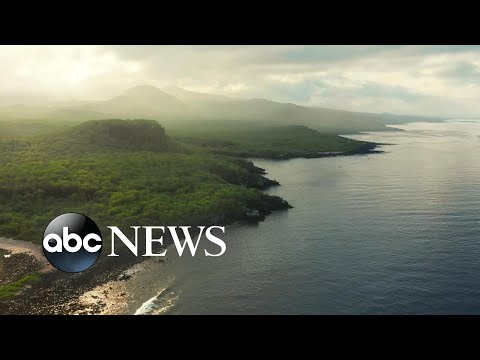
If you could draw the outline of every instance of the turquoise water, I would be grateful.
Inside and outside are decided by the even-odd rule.
[[[170,260],[175,279],[169,287],[176,299],[167,312],[177,314],[439,314],[480,313],[480,122],[450,121],[445,123],[417,123],[400,126],[406,131],[363,134],[353,138],[395,144],[383,147],[386,153],[377,155],[279,161],[255,160],[255,164],[266,169],[269,177],[277,180],[283,185],[268,192],[288,199],[295,209],[275,213],[256,226],[234,226],[226,229],[227,253],[220,258],[190,257]]]

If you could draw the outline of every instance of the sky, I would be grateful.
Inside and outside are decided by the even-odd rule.
[[[168,46],[0,46],[0,103],[17,102],[21,99],[35,99],[40,96],[53,100],[102,100],[118,95],[136,85],[176,86],[195,91],[245,98],[265,98],[270,100],[354,111],[461,117],[480,116],[480,46],[453,45],[449,46],[376,46],[370,45],[338,46]]]

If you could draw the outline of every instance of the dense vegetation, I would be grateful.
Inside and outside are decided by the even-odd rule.
[[[174,128],[172,132],[177,140],[183,143],[203,148],[217,154],[242,157],[282,159],[301,157],[311,158],[340,153],[350,153],[366,151],[372,148],[372,144],[353,140],[332,134],[324,134],[304,126],[297,125],[272,127],[250,125],[241,127],[237,125],[237,127],[214,127],[216,131],[211,131],[211,126],[183,128]]]
[[[180,146],[173,146],[160,125],[156,122],[142,121],[121,122],[117,121],[95,121],[86,123],[65,132],[46,137],[42,136],[25,140],[4,140],[0,142],[0,234],[16,238],[37,241],[41,240],[43,228],[52,218],[66,212],[78,212],[88,214],[102,227],[109,224],[124,226],[143,224],[193,225],[211,223],[227,223],[233,220],[246,219],[250,209],[258,209],[260,217],[274,210],[289,207],[282,199],[264,194],[260,190],[271,183],[261,175],[262,171],[246,161],[212,154],[205,151],[182,150]],[[118,145],[125,142],[129,145],[124,149]]]
[[[280,198],[263,194],[261,190],[278,183],[263,176],[264,172],[250,162],[237,157],[257,157],[278,158],[323,156],[325,152],[354,152],[370,144],[355,141],[331,134],[323,134],[303,126],[267,127],[239,122],[236,126],[204,126],[200,123],[185,128],[179,127],[173,128],[170,137],[158,122],[151,120],[94,120],[54,131],[46,135],[28,136],[0,137],[0,235],[21,239],[40,241],[45,226],[52,218],[66,212],[78,212],[88,214],[102,227],[111,224],[126,226],[142,224],[192,225],[229,222],[254,217],[260,218],[274,210],[289,207],[288,203]]]
[[[105,151],[110,152],[115,150],[136,151],[142,150],[156,152],[174,151],[177,147],[166,134],[164,128],[157,122],[153,120],[121,120],[115,119],[113,120],[89,121],[61,132],[37,138],[36,142],[39,146],[38,151],[43,152],[48,151],[56,153],[62,150],[71,154],[88,153],[99,151]]]
[[[130,120],[110,120],[90,121],[79,124],[75,121],[59,123],[55,121],[28,120],[0,121],[0,139],[25,139],[37,134],[49,136],[37,136],[32,145],[37,147],[40,143],[39,155],[44,154],[46,149],[52,148],[54,153],[59,152],[59,148],[71,153],[98,151],[102,149],[108,151],[113,147],[120,149],[138,149],[157,151],[194,152],[205,151],[224,155],[240,157],[282,159],[300,157],[319,157],[336,152],[347,153],[362,153],[374,148],[373,144],[353,140],[330,133],[321,133],[302,125],[274,126],[253,122],[208,121],[194,120],[167,125],[168,137],[156,121],[148,120],[141,120],[146,126],[137,130]]]
[[[4,138],[25,137],[50,134],[56,131],[59,131],[70,128],[75,125],[77,125],[81,122],[66,122],[55,120],[24,119],[11,119],[3,117],[0,117],[0,139]]]

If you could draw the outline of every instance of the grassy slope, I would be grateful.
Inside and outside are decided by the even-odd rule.
[[[19,280],[12,283],[6,285],[0,286],[0,300],[3,299],[14,296],[16,294],[21,291],[24,287],[26,285],[30,283],[38,282],[40,279],[40,275],[37,273],[32,273],[23,277]]]

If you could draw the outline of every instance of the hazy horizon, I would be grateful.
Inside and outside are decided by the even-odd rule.
[[[308,107],[370,114],[385,114],[405,116],[413,116],[452,119],[480,119],[480,115],[452,115],[448,116],[439,114],[426,114],[384,111],[359,111],[342,108],[337,108],[332,106],[308,105],[301,104],[290,101],[282,101],[274,100],[264,97],[241,97],[191,90],[175,85],[167,85],[161,88],[147,83],[139,83],[112,96],[97,98],[72,98],[64,99],[46,95],[35,94],[19,95],[8,95],[0,94],[0,109],[18,106],[31,106],[40,108],[44,107],[56,109],[68,108],[82,104],[89,104],[97,102],[107,101],[122,95],[135,88],[148,87],[155,88],[162,91],[171,96],[178,97],[171,92],[173,88],[201,95],[226,97],[225,99],[236,101],[263,100],[274,102],[281,104],[290,104]]]
[[[157,87],[176,86],[192,91],[241,98],[259,98],[302,105],[360,112],[405,114],[448,117],[478,117],[480,113],[480,46],[219,46],[75,46],[1,46],[0,71],[3,80],[0,86],[0,104],[30,103],[103,100],[119,95],[133,86],[148,85]]]

